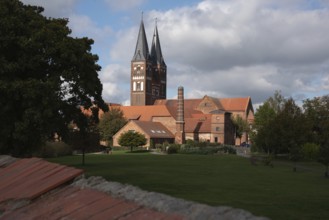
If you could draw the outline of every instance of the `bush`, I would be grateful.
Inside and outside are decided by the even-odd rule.
[[[180,145],[178,144],[173,144],[169,145],[169,146],[167,150],[167,154],[173,154],[178,153],[179,149],[180,149]]]
[[[42,148],[40,154],[39,152],[40,157],[47,158],[57,157],[69,155],[72,155],[72,147],[67,144],[63,142],[46,142],[46,143]]]
[[[232,154],[236,154],[236,149],[233,147],[229,145],[222,145],[222,147],[220,147],[220,150],[225,153]]]
[[[129,147],[115,146],[113,146],[112,149],[112,151],[128,151],[129,149]]]
[[[314,143],[305,143],[302,147],[302,153],[304,158],[310,160],[316,160],[318,158],[320,146]]]
[[[199,147],[181,148],[179,151],[179,153],[184,154],[194,154],[205,155],[209,155],[221,153],[230,154],[236,154],[236,150],[231,146],[227,145],[220,145],[222,146],[212,147]]]

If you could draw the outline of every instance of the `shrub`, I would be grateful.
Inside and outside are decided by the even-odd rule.
[[[314,143],[305,143],[302,147],[302,153],[304,158],[310,160],[316,160],[318,157],[319,153],[319,149],[320,149],[319,145],[318,145]]]
[[[220,147],[222,152],[230,154],[236,154],[236,149],[233,147],[229,145],[222,145],[222,147]]]
[[[221,153],[230,154],[236,154],[236,150],[231,146],[227,145],[220,145],[222,146],[212,147],[197,147],[185,148],[181,148],[179,151],[179,153],[184,154],[191,154],[208,155]]]
[[[173,144],[169,145],[169,146],[167,150],[168,155],[169,154],[173,154],[178,153],[179,149],[180,149],[180,145],[178,144]]]
[[[46,142],[46,143],[42,148],[40,153],[39,154],[41,157],[46,158],[59,157],[61,156],[72,155],[72,147],[67,144],[63,142]]]

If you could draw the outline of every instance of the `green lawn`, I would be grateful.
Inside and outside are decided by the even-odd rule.
[[[115,152],[111,155],[86,155],[86,166],[81,166],[81,156],[73,156],[50,159],[50,161],[73,166],[84,169],[87,176],[102,176],[108,180],[131,184],[146,190],[164,193],[172,196],[216,206],[223,205],[246,209],[256,215],[261,215],[276,219],[329,219],[329,180],[324,178],[322,174],[324,169],[320,166],[312,166],[312,170],[306,170],[293,173],[290,165],[286,163],[277,163],[273,169],[262,165],[254,166],[247,159],[231,155],[219,155],[215,156],[203,155],[153,155],[145,153],[129,153]]]

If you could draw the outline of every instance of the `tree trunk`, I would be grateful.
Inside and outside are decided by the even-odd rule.
[[[85,147],[83,147],[82,150],[82,164],[84,167],[85,163]]]
[[[297,170],[297,166],[295,161],[294,163],[293,172],[296,172]]]

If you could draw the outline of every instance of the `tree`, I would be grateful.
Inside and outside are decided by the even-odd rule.
[[[296,105],[293,99],[284,99],[277,91],[274,96],[268,99],[258,110],[255,115],[254,127],[256,131],[253,138],[256,145],[257,146],[268,152],[268,154],[289,153],[291,160],[296,161],[301,157],[301,147],[306,141],[305,135],[308,131],[307,124],[305,124],[305,118],[300,107]]]
[[[79,121],[79,126],[75,127],[76,125],[71,126],[67,140],[68,143],[76,150],[80,150],[82,153],[82,165],[85,165],[85,153],[88,152],[94,152],[99,150],[100,144],[100,137],[98,128],[97,124],[99,120],[98,117],[98,106],[94,106],[90,108],[90,109],[92,113],[91,115],[81,115],[81,119]]]
[[[232,116],[232,121],[235,128],[236,137],[240,139],[240,145],[241,143],[241,139],[243,135],[244,132],[248,132],[249,131],[249,127],[248,122],[239,115],[235,115],[237,116]]]
[[[308,128],[305,122],[305,118],[300,107],[296,105],[296,104],[292,98],[285,101],[285,103],[282,109],[277,116],[276,119],[277,126],[276,127],[278,133],[279,131],[280,137],[278,143],[278,151],[281,153],[289,153],[290,160],[294,162],[294,171],[296,171],[296,162],[302,158],[302,147],[307,141],[305,135],[307,132]]]
[[[273,129],[273,125],[276,115],[275,111],[270,105],[267,101],[262,106],[261,105],[255,114],[254,119],[253,130],[253,135],[251,136],[254,144],[257,148],[266,152],[269,154],[273,153],[275,150],[275,143],[273,143],[273,133],[274,135]]]
[[[0,5],[0,24],[1,28],[0,37],[0,106],[0,136],[0,153],[7,153],[17,156],[30,156],[46,140],[50,138],[56,133],[65,139],[68,133],[68,124],[72,121],[78,124],[80,129],[87,124],[78,122],[82,117],[80,106],[87,108],[91,106],[93,100],[102,110],[107,111],[107,107],[101,97],[102,85],[98,77],[100,66],[96,64],[98,57],[90,52],[93,40],[86,38],[71,38],[67,19],[61,19],[47,18],[42,15],[43,8],[34,6],[27,6],[16,0],[1,0]]]
[[[318,161],[323,164],[326,168],[325,173],[325,177],[329,177],[328,169],[329,165],[329,143],[328,143],[325,145],[320,146],[319,151],[319,156]]]
[[[112,108],[107,112],[102,115],[100,122],[98,126],[100,133],[100,135],[101,139],[108,142],[111,147],[113,142],[113,137],[127,122],[127,121],[124,117],[123,112],[118,108]]]
[[[305,100],[303,105],[308,125],[310,127],[310,131],[308,137],[310,141],[319,145],[320,146],[319,150],[319,154],[318,161],[323,164],[326,168],[325,175],[327,177],[329,176],[328,172],[329,158],[329,95],[325,95],[327,96],[318,97],[311,99]]]
[[[275,91],[274,95],[266,100],[263,105],[261,105],[255,114],[253,129],[253,133],[251,136],[254,143],[255,147],[268,153],[268,154],[276,154],[278,151],[278,141],[280,138],[280,131],[278,127],[279,125],[276,118],[281,111],[286,101],[284,97],[281,95],[280,91]]]
[[[282,96],[281,91],[275,91],[274,95],[266,100],[266,104],[267,102],[270,106],[275,112],[275,113],[279,113],[282,109],[286,101],[286,99]]]
[[[130,146],[131,148],[131,152],[132,152],[134,147],[142,146],[146,144],[147,142],[147,141],[144,135],[138,132],[130,131],[128,131],[120,135],[119,140],[118,138],[118,143],[122,146]]]

